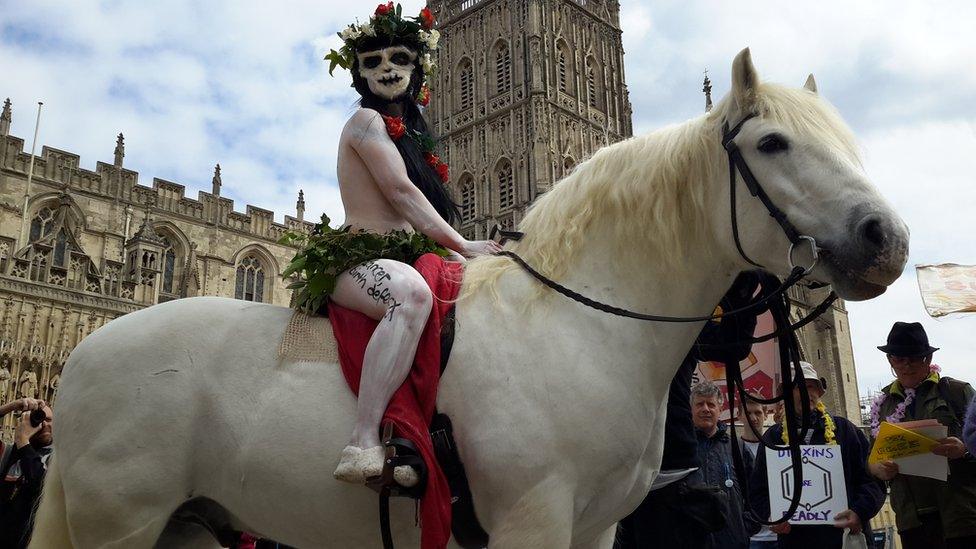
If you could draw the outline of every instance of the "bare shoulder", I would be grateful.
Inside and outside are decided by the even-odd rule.
[[[387,136],[385,131],[383,131],[384,125],[380,113],[375,110],[367,108],[360,108],[350,117],[345,126],[342,133],[343,138],[352,140],[355,144],[367,139],[372,140],[380,139]]]

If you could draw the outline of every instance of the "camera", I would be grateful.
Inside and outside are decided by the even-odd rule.
[[[41,425],[47,419],[46,412],[42,409],[36,409],[31,411],[29,419],[32,426],[37,427]]]

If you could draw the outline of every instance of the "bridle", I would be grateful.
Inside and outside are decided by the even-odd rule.
[[[791,244],[788,253],[788,260],[791,270],[796,266],[793,260],[794,249],[802,243],[809,244],[812,257],[812,264],[805,269],[804,276],[808,275],[817,264],[819,248],[814,238],[803,234],[790,222],[785,213],[776,206],[755,177],[734,140],[746,122],[758,116],[754,113],[746,116],[740,122],[730,129],[727,121],[723,125],[722,145],[729,159],[731,223],[734,242],[738,252],[745,261],[761,269],[767,269],[763,265],[753,260],[745,253],[740,240],[737,221],[736,200],[736,169],[740,173],[747,188],[752,196],[759,199],[770,215],[779,225]]]
[[[645,321],[682,323],[715,320],[749,312],[758,314],[759,308],[768,307],[778,329],[772,333],[749,339],[747,343],[756,343],[776,338],[779,346],[783,390],[779,397],[765,399],[746,393],[739,363],[726,363],[726,381],[728,389],[730,415],[734,409],[736,390],[744,401],[749,400],[765,405],[783,401],[789,442],[786,446],[770,445],[758,437],[763,447],[775,450],[790,450],[793,478],[796,489],[789,508],[782,518],[770,522],[756,517],[756,522],[767,525],[780,524],[790,519],[799,507],[803,483],[800,446],[811,426],[809,420],[809,398],[799,365],[800,355],[795,331],[827,310],[837,297],[833,292],[809,314],[795,324],[790,323],[788,290],[812,272],[819,259],[817,242],[813,237],[802,234],[789,220],[785,213],[775,205],[754,175],[734,140],[746,123],[758,115],[752,112],[730,128],[728,122],[723,123],[722,145],[728,155],[731,222],[733,238],[738,253],[746,262],[761,269],[766,268],[748,256],[742,247],[737,224],[736,191],[737,171],[740,175],[752,197],[758,198],[789,240],[788,261],[790,273],[777,288],[743,307],[711,315],[687,317],[675,317],[642,313],[614,306],[589,298],[554,281],[536,270],[515,252],[503,250],[494,255],[508,257],[539,282],[553,290],[585,306],[614,315]],[[748,498],[748,483],[733,420],[730,430],[734,448],[733,459],[737,475],[744,485],[743,496]],[[794,251],[803,245],[809,246],[812,259],[810,266],[797,265],[794,261]],[[522,240],[523,232],[501,230],[496,224],[488,238],[493,239],[499,234],[503,240]],[[802,396],[803,416],[798,420],[792,394],[794,387],[798,388]]]

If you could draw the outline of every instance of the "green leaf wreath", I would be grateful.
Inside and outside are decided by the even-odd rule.
[[[442,257],[450,255],[449,251],[422,233],[413,233],[402,230],[381,234],[351,231],[349,227],[334,229],[329,226],[330,218],[323,213],[320,221],[309,234],[296,231],[288,231],[279,239],[278,244],[301,247],[282,273],[283,279],[293,275],[297,280],[288,285],[288,289],[298,291],[292,303],[294,307],[310,314],[319,312],[326,303],[329,296],[334,290],[338,276],[358,264],[381,258],[391,259],[411,264],[424,253],[434,253]]]

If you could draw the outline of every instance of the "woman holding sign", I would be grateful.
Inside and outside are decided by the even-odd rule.
[[[948,459],[948,477],[944,480],[910,474],[899,469],[898,460],[889,460],[871,464],[871,471],[876,477],[890,482],[891,501],[903,549],[976,548],[976,461],[961,441],[965,412],[976,391],[967,383],[940,375],[939,368],[932,363],[933,352],[939,349],[930,346],[926,332],[920,323],[896,322],[890,332],[887,345],[877,347],[885,353],[897,379],[882,390],[871,411],[871,428],[876,437],[882,422],[894,424],[918,423],[922,420],[937,420],[943,436],[937,437],[930,452]]]
[[[874,546],[868,521],[880,510],[885,498],[883,486],[869,474],[866,462],[870,448],[866,436],[847,419],[830,415],[821,400],[826,390],[826,383],[808,362],[800,362],[809,398],[810,428],[801,446],[805,462],[812,462],[817,474],[804,467],[804,485],[800,507],[790,521],[769,528],[778,535],[779,548],[841,549],[846,528],[854,535],[864,533],[868,547]],[[750,484],[750,501],[756,515],[777,520],[788,506],[792,493],[788,485],[778,481],[781,476],[791,479],[788,453],[768,450],[758,453],[755,469]],[[789,442],[781,423],[771,427],[763,437],[767,444],[783,445]],[[800,388],[794,388],[793,398],[797,412],[804,410]],[[770,476],[777,482],[769,482]],[[779,514],[772,516],[777,509]]]

